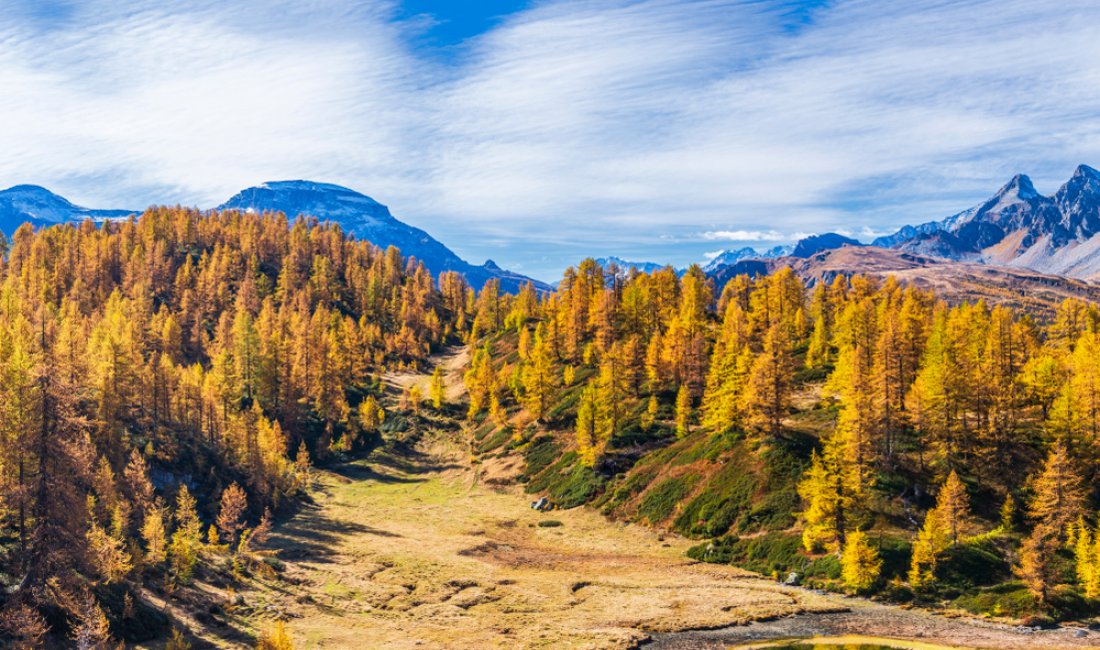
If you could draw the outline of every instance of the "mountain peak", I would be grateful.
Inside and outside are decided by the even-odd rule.
[[[1085,164],[1081,164],[1076,169],[1074,173],[1074,178],[1087,178],[1089,179],[1100,180],[1100,171],[1097,170]]]
[[[1036,190],[1030,178],[1024,174],[1016,174],[997,194],[997,196],[1013,195],[1025,201],[1034,199],[1040,196]]]
[[[352,195],[366,198],[370,198],[347,187],[335,184],[301,179],[289,180],[268,181],[261,183],[260,187],[266,189],[277,191],[304,191],[344,195]]]
[[[490,260],[482,267],[473,266],[424,231],[402,222],[393,216],[387,207],[370,197],[341,185],[300,179],[271,181],[242,190],[215,209],[257,212],[281,212],[292,218],[302,214],[338,224],[344,231],[384,249],[394,245],[405,257],[416,257],[435,275],[445,271],[456,271],[464,274],[471,285],[479,288],[490,278],[501,278],[503,290],[514,292],[530,279],[502,269]],[[548,285],[537,283],[538,288],[547,289]]]
[[[85,219],[102,220],[125,218],[136,211],[126,210],[94,210],[75,205],[68,200],[42,186],[29,184],[20,184],[0,191],[0,231],[11,235],[24,221],[38,227],[68,222],[79,222]]]
[[[18,184],[4,190],[0,193],[5,194],[13,193],[28,194],[36,194],[54,196],[58,196],[46,188],[38,185],[28,184]]]
[[[345,218],[365,219],[376,222],[389,222],[394,220],[388,208],[370,197],[340,185],[306,180],[269,181],[240,191],[216,209],[233,209],[251,211],[281,211],[291,218],[301,214],[340,221]]]

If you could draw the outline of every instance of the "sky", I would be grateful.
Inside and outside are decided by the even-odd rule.
[[[85,207],[139,209],[152,204],[216,205],[239,190],[268,180],[304,178],[346,185],[388,205],[398,218],[423,228],[475,264],[485,259],[548,281],[585,256],[611,256],[681,265],[703,260],[722,248],[775,246],[811,232],[839,231],[862,239],[957,212],[991,195],[1015,173],[1029,173],[1042,193],[1053,193],[1080,162],[1100,167],[1100,4],[1092,0],[642,0],[489,0],[478,2],[415,0],[235,0],[6,0],[0,4],[0,186],[39,183]]]

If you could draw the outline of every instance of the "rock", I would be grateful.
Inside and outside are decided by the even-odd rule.
[[[1073,636],[1076,638],[1083,638],[1087,636],[1087,632],[1082,629],[1078,629],[1074,632]]]
[[[783,584],[790,586],[797,586],[801,584],[801,577],[799,573],[795,572],[790,572],[784,581]]]

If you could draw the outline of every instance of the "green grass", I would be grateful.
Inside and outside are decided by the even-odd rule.
[[[756,476],[746,471],[740,462],[727,462],[725,466],[709,479],[698,495],[684,506],[682,511],[673,523],[673,528],[684,535],[691,537],[715,537],[728,531],[738,519],[750,511],[752,504],[752,498],[758,488]]]
[[[658,523],[666,520],[681,501],[690,493],[698,478],[696,475],[687,474],[681,476],[667,479],[650,489],[645,495],[639,505],[638,514],[639,518],[650,523]]]

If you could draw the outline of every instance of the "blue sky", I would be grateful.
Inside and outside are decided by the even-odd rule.
[[[775,245],[812,231],[839,230],[865,238],[909,223],[942,217],[979,202],[1017,172],[1029,173],[1043,192],[1053,192],[1079,162],[1100,166],[1100,5],[1091,0],[814,0],[629,0],[444,2],[235,0],[9,0],[0,4],[0,186],[40,183],[85,206],[139,208],[155,202],[213,206],[243,187],[274,179],[305,178],[339,183],[371,195],[474,262],[489,259],[548,280],[585,255],[608,255],[686,264],[726,247]]]

